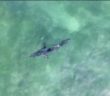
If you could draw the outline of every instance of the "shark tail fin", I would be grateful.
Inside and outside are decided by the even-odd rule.
[[[70,39],[68,38],[66,39],[61,41],[59,45],[62,46],[67,43]]]

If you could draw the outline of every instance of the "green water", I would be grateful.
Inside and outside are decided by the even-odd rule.
[[[110,2],[108,1],[90,1],[73,1],[75,2],[70,1],[66,2],[61,1],[57,1],[51,2],[45,1],[39,2],[41,1],[22,1],[16,2],[12,1],[6,2],[0,2],[0,96],[110,96]],[[54,52],[49,54],[47,58],[43,56],[34,58],[29,57],[31,53],[32,53],[42,47],[44,42],[49,47],[59,42],[66,38],[72,39],[64,46],[58,50]]]

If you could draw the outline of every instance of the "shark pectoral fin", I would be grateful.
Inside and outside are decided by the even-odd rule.
[[[48,54],[44,54],[43,56],[47,58],[48,58]]]

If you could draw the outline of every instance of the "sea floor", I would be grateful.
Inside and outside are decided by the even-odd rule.
[[[108,1],[0,1],[0,96],[110,96],[110,2]],[[30,57],[31,54],[36,51],[43,47],[44,42],[47,47],[51,47],[55,44],[57,44],[62,40],[67,38],[71,38],[69,42],[57,50],[48,54],[48,57],[44,56],[37,56],[34,58]]]

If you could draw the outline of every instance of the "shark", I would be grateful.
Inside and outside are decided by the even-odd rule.
[[[43,45],[43,47],[36,51],[31,54],[30,57],[44,56],[46,56],[47,57],[49,53],[53,52],[53,51],[57,50],[66,44],[67,44],[67,42],[71,39],[68,38],[63,40],[62,40],[57,44],[55,44],[51,47],[47,47],[45,42]]]

